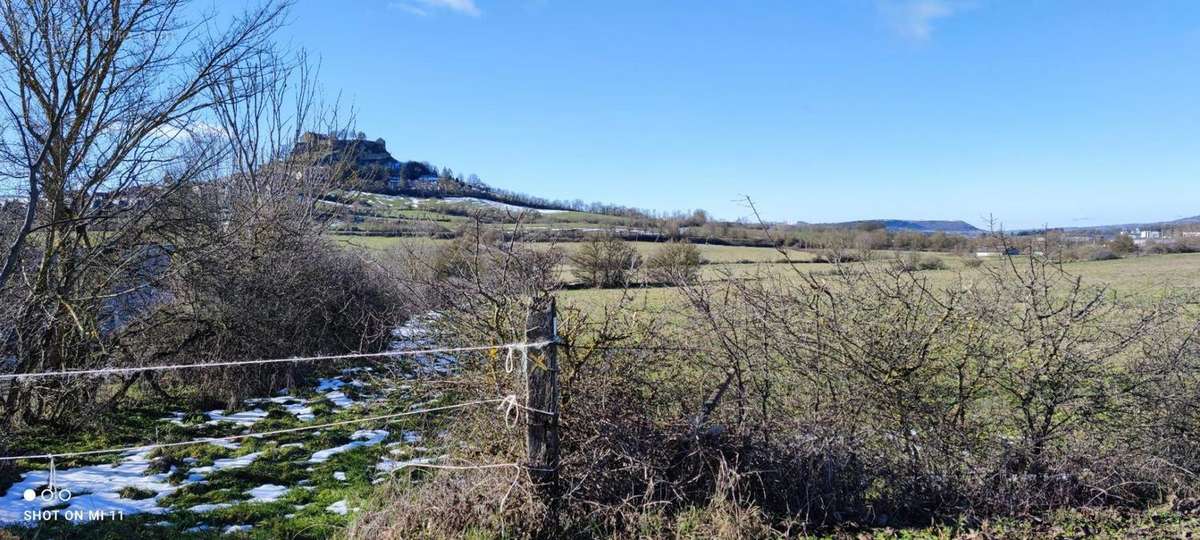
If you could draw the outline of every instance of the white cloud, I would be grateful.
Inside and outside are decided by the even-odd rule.
[[[881,14],[892,29],[905,38],[917,41],[926,41],[931,37],[935,24],[940,20],[948,18],[969,8],[967,3],[953,0],[880,0],[878,6]]]
[[[444,9],[473,17],[478,17],[482,15],[482,11],[478,7],[473,0],[406,0],[402,1],[389,3],[388,7],[394,9],[400,9],[416,15],[424,16],[429,14],[433,10],[437,10]]]
[[[404,2],[391,2],[387,5],[389,9],[395,9],[404,11],[417,16],[427,16],[429,12],[414,5]]]

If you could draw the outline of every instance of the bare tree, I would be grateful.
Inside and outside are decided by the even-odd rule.
[[[1,326],[0,354],[16,357],[15,371],[31,371],[107,365],[122,353],[121,329],[127,326],[129,313],[163,299],[155,292],[171,259],[194,247],[172,242],[173,232],[196,225],[179,206],[195,202],[189,195],[220,173],[216,167],[228,152],[212,121],[216,107],[229,107],[245,99],[247,95],[214,92],[214,85],[268,48],[286,4],[272,1],[228,19],[211,15],[188,21],[184,0],[143,0],[131,2],[82,2],[66,0],[6,1],[0,9],[0,60],[4,66],[0,73],[0,182],[22,193],[24,217],[8,236],[0,272],[0,298],[12,307]],[[76,381],[36,391],[17,384],[7,390],[5,413],[8,418],[19,411],[29,417],[52,417],[89,398],[92,383]]]
[[[589,286],[601,288],[622,286],[628,284],[633,273],[641,264],[642,260],[635,248],[614,233],[610,232],[591,235],[586,242],[582,243],[573,255],[569,258],[574,267],[574,275]]]

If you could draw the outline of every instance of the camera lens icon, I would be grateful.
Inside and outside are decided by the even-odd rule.
[[[32,501],[40,497],[42,501],[47,502],[56,502],[54,501],[68,502],[72,496],[71,490],[63,489],[53,489],[47,488],[38,493],[31,489],[24,490],[23,496],[26,501]]]

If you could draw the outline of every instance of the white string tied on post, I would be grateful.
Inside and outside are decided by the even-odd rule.
[[[47,488],[40,493],[42,500],[47,501],[52,501],[57,498],[56,479],[57,476],[55,460],[53,455],[47,455],[49,462],[49,466],[47,480]]]
[[[514,351],[519,350],[521,354],[521,373],[528,373],[528,351],[530,344],[526,343],[510,344],[506,347],[505,368],[506,373],[513,373],[515,366]]]
[[[509,429],[516,427],[519,422],[519,414],[521,407],[518,401],[516,394],[510,394],[504,397],[497,410],[503,410],[503,416],[506,427]]]

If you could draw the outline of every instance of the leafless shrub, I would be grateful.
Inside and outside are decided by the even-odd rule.
[[[1200,390],[1196,320],[1183,309],[1189,296],[1171,293],[1152,301],[1118,297],[1103,288],[1089,286],[1048,259],[1025,256],[975,268],[936,288],[922,274],[883,263],[843,264],[824,274],[805,273],[799,264],[791,277],[697,282],[681,288],[680,302],[650,307],[626,290],[598,311],[567,308],[561,315],[563,535],[627,537],[639,534],[766,535],[852,523],[894,525],[1042,512],[1059,507],[1136,506],[1195,496],[1200,455],[1192,444],[1200,415],[1193,398]],[[479,413],[453,425],[452,440],[471,441],[458,451],[468,462],[520,461],[522,446],[491,414]],[[460,388],[482,393],[519,391],[519,383],[493,359],[469,365]],[[439,477],[429,500],[418,494],[406,499],[410,516],[446,505],[448,479]],[[504,517],[475,515],[438,531],[446,537]],[[466,296],[497,296],[482,288]],[[499,296],[526,293],[512,286]],[[733,523],[758,523],[743,529],[730,528]]]
[[[694,282],[699,277],[700,267],[703,261],[699,250],[694,244],[682,242],[671,242],[658,247],[646,262],[647,275],[653,282],[670,284]]]
[[[943,270],[947,267],[944,261],[938,256],[910,252],[897,256],[893,263],[898,270],[909,272],[928,270]]]
[[[582,243],[573,255],[569,258],[574,267],[575,277],[589,286],[601,288],[608,288],[626,285],[630,282],[631,275],[641,264],[641,258],[636,249],[613,233],[593,234],[588,241]]]

